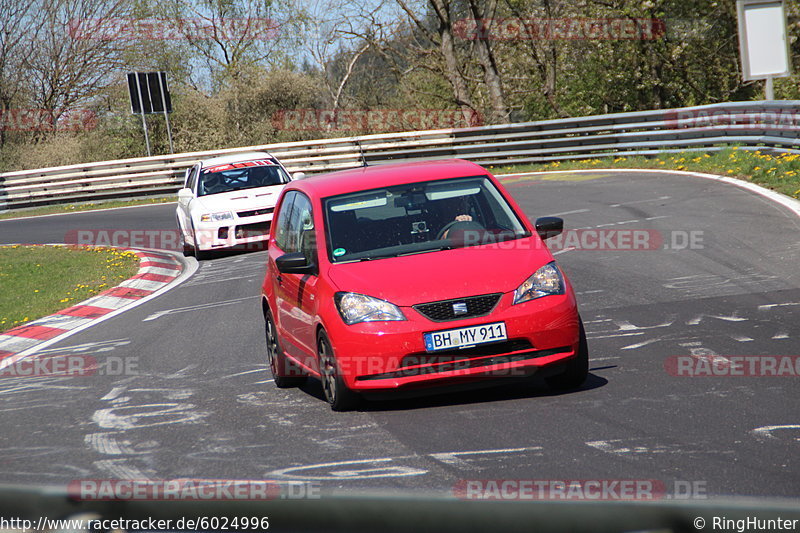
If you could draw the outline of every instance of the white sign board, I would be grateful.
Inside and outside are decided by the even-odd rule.
[[[737,0],[740,52],[742,61],[743,77],[746,81],[765,78],[787,76],[791,74],[790,59],[787,35],[786,22],[783,0]]]

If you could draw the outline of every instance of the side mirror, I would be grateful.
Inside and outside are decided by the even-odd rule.
[[[191,189],[187,188],[183,188],[178,191],[178,200],[184,202],[186,202],[192,198],[193,196]]]
[[[541,217],[535,220],[535,228],[539,236],[544,240],[558,235],[563,232],[563,219],[556,217]]]
[[[307,177],[305,173],[303,172],[297,172],[293,174],[292,175],[292,179],[295,180],[301,180]]]
[[[310,263],[308,259],[302,252],[293,252],[282,255],[276,259],[276,265],[279,272],[284,273],[307,274],[316,274],[316,266]]]

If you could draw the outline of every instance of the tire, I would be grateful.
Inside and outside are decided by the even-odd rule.
[[[197,239],[197,235],[193,225],[192,226],[192,231],[193,245],[192,250],[193,248],[193,254],[198,261],[199,261],[208,257],[208,253],[201,250],[198,244]]]
[[[317,338],[317,347],[321,381],[325,397],[333,411],[339,412],[352,410],[357,406],[360,400],[359,395],[348,388],[343,379],[330,342],[324,331],[320,331]]]
[[[551,388],[559,390],[568,390],[578,388],[585,382],[588,376],[589,361],[588,352],[588,345],[584,328],[582,321],[579,316],[579,322],[580,336],[578,352],[575,357],[569,360],[564,371],[560,374],[546,378],[546,382]]]
[[[178,228],[180,233],[180,237],[182,250],[184,257],[189,257],[194,255],[194,249],[186,240],[186,235],[180,222],[180,220],[178,217],[177,222]]]
[[[271,371],[276,386],[283,389],[297,387],[303,384],[306,380],[306,376],[302,375],[300,370],[287,359],[281,347],[274,322],[271,314],[268,310],[265,319],[265,335],[267,351],[267,361]]]

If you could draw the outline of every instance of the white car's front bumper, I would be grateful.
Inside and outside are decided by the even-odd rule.
[[[227,248],[254,243],[260,243],[268,239],[273,215],[271,213],[266,215],[240,217],[234,213],[234,219],[228,220],[203,222],[195,220],[195,248],[202,251]]]

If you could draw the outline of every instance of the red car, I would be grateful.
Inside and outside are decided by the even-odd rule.
[[[361,393],[435,386],[509,376],[543,375],[553,388],[578,388],[588,374],[588,349],[573,290],[542,240],[562,232],[563,220],[553,217],[538,218],[533,226],[497,179],[482,167],[462,160],[368,166],[287,183],[279,199],[269,239],[269,259],[262,289],[268,359],[277,387],[299,386],[308,375],[319,378],[332,410],[353,409]]]

